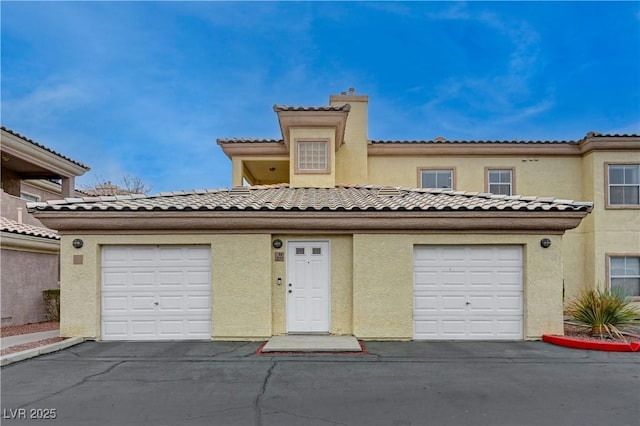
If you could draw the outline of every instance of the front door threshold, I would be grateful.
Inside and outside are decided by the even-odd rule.
[[[288,335],[272,337],[260,351],[264,353],[271,352],[361,352],[362,349],[357,339],[353,336],[337,336],[313,334],[290,334]]]

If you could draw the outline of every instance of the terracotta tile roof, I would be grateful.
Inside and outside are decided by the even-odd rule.
[[[345,104],[341,105],[335,105],[312,107],[306,106],[298,106],[276,105],[273,106],[274,111],[278,112],[283,111],[350,111],[350,104]]]
[[[74,198],[37,203],[28,203],[29,211],[301,211],[570,211],[591,211],[593,203],[528,196],[503,196],[484,193],[419,188],[387,187],[368,185],[341,185],[334,188],[290,188],[287,183],[232,189],[201,190],[172,192],[149,196],[142,195]]]
[[[444,138],[437,138],[430,140],[368,140],[372,144],[579,144],[590,138],[597,138],[601,137],[606,138],[638,138],[640,135],[636,134],[603,134],[595,132],[589,132],[586,136],[579,140],[448,140]]]
[[[4,217],[0,217],[0,231],[37,237],[59,240],[60,236],[54,231],[50,229],[26,224],[22,224]]]
[[[580,141],[550,140],[535,140],[531,141],[527,140],[457,140],[435,139],[433,140],[370,140],[369,142],[373,144],[576,144]]]
[[[3,126],[0,126],[2,130],[27,142],[53,154],[61,158],[79,166],[83,168],[88,171],[90,167],[84,164],[74,160],[55,151],[41,144],[14,131]]]
[[[246,143],[278,143],[282,144],[285,142],[281,139],[269,139],[247,138],[220,138],[216,140],[219,145],[223,144]]]

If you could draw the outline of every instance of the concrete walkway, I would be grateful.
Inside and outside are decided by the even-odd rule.
[[[35,357],[40,355],[58,351],[83,342],[84,338],[77,337],[70,338],[57,342],[24,350],[19,352],[15,352],[5,355],[0,356],[0,366],[5,366],[20,361]],[[2,350],[10,347],[52,338],[59,337],[59,330],[48,331],[25,334],[0,338],[0,345]]]
[[[6,337],[2,337],[0,340],[0,349],[5,349],[9,347],[51,338],[59,337],[59,330],[53,330],[47,331],[34,333],[24,334]]]
[[[262,349],[262,353],[271,352],[361,352],[362,350],[357,340],[354,336],[307,335],[286,335],[282,336],[273,336]]]

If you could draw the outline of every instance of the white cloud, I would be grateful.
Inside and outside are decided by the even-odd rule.
[[[12,116],[30,117],[33,122],[45,120],[47,121],[66,112],[83,106],[90,102],[91,97],[89,91],[80,83],[65,82],[52,85],[47,84],[36,88],[22,96],[11,98],[6,97],[3,101],[3,114],[10,122]]]

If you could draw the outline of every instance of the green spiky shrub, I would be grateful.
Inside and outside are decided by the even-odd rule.
[[[607,336],[613,338],[614,336],[624,339],[621,332],[627,328],[633,326],[640,325],[640,310],[631,303],[630,299],[619,292],[599,289],[597,290],[588,290],[581,293],[576,299],[569,303],[567,310],[568,316],[578,325],[589,329],[589,334],[595,337],[603,338]]]

